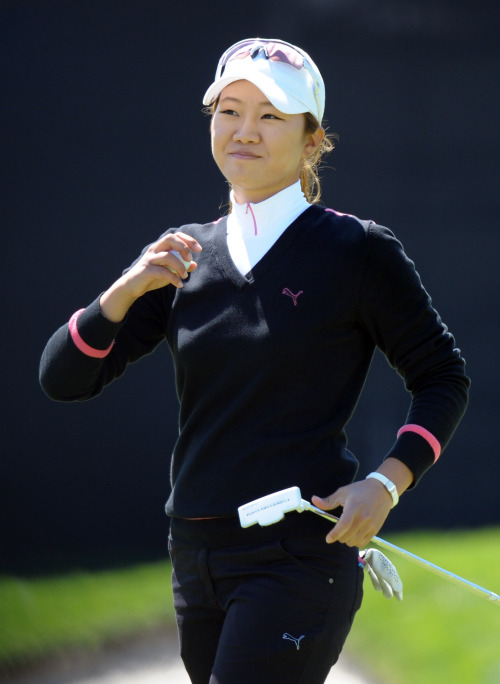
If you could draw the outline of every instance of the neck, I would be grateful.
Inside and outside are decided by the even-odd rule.
[[[265,193],[248,191],[239,187],[232,186],[231,191],[231,200],[241,205],[250,204],[259,204],[278,194],[284,190],[295,185],[299,179],[298,179],[284,188],[280,188],[272,192]]]

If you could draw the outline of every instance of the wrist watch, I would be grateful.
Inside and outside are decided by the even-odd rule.
[[[382,483],[391,497],[393,503],[392,508],[396,506],[399,501],[399,497],[398,492],[396,486],[393,482],[383,475],[377,472],[372,472],[366,476],[366,479],[376,479]]]

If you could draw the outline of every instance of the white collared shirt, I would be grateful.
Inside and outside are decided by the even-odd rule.
[[[227,242],[230,255],[241,274],[246,275],[262,258],[291,223],[310,206],[303,194],[299,180],[297,182],[260,203],[252,203],[238,204],[235,199],[233,190],[230,194],[232,209],[227,221]]]

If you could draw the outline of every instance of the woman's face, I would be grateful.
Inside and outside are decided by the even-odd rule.
[[[256,203],[264,200],[299,180],[301,160],[310,155],[323,136],[322,128],[312,135],[305,133],[305,118],[303,114],[288,115],[281,112],[274,107],[257,87],[248,81],[240,80],[225,87],[221,93],[211,124],[212,153],[219,168],[231,185],[237,202],[242,204],[248,202]]]

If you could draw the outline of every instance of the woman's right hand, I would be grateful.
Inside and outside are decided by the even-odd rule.
[[[193,238],[183,233],[179,232],[165,235],[148,247],[140,259],[101,296],[100,303],[102,313],[109,320],[116,322],[123,320],[129,308],[136,300],[147,292],[164,287],[170,284],[178,288],[183,288],[183,279],[187,277],[188,272],[192,272],[197,266],[193,259],[193,253],[199,253],[202,249],[201,245]],[[182,263],[175,255],[171,254],[172,250],[178,252],[184,260],[191,263],[187,271]]]

